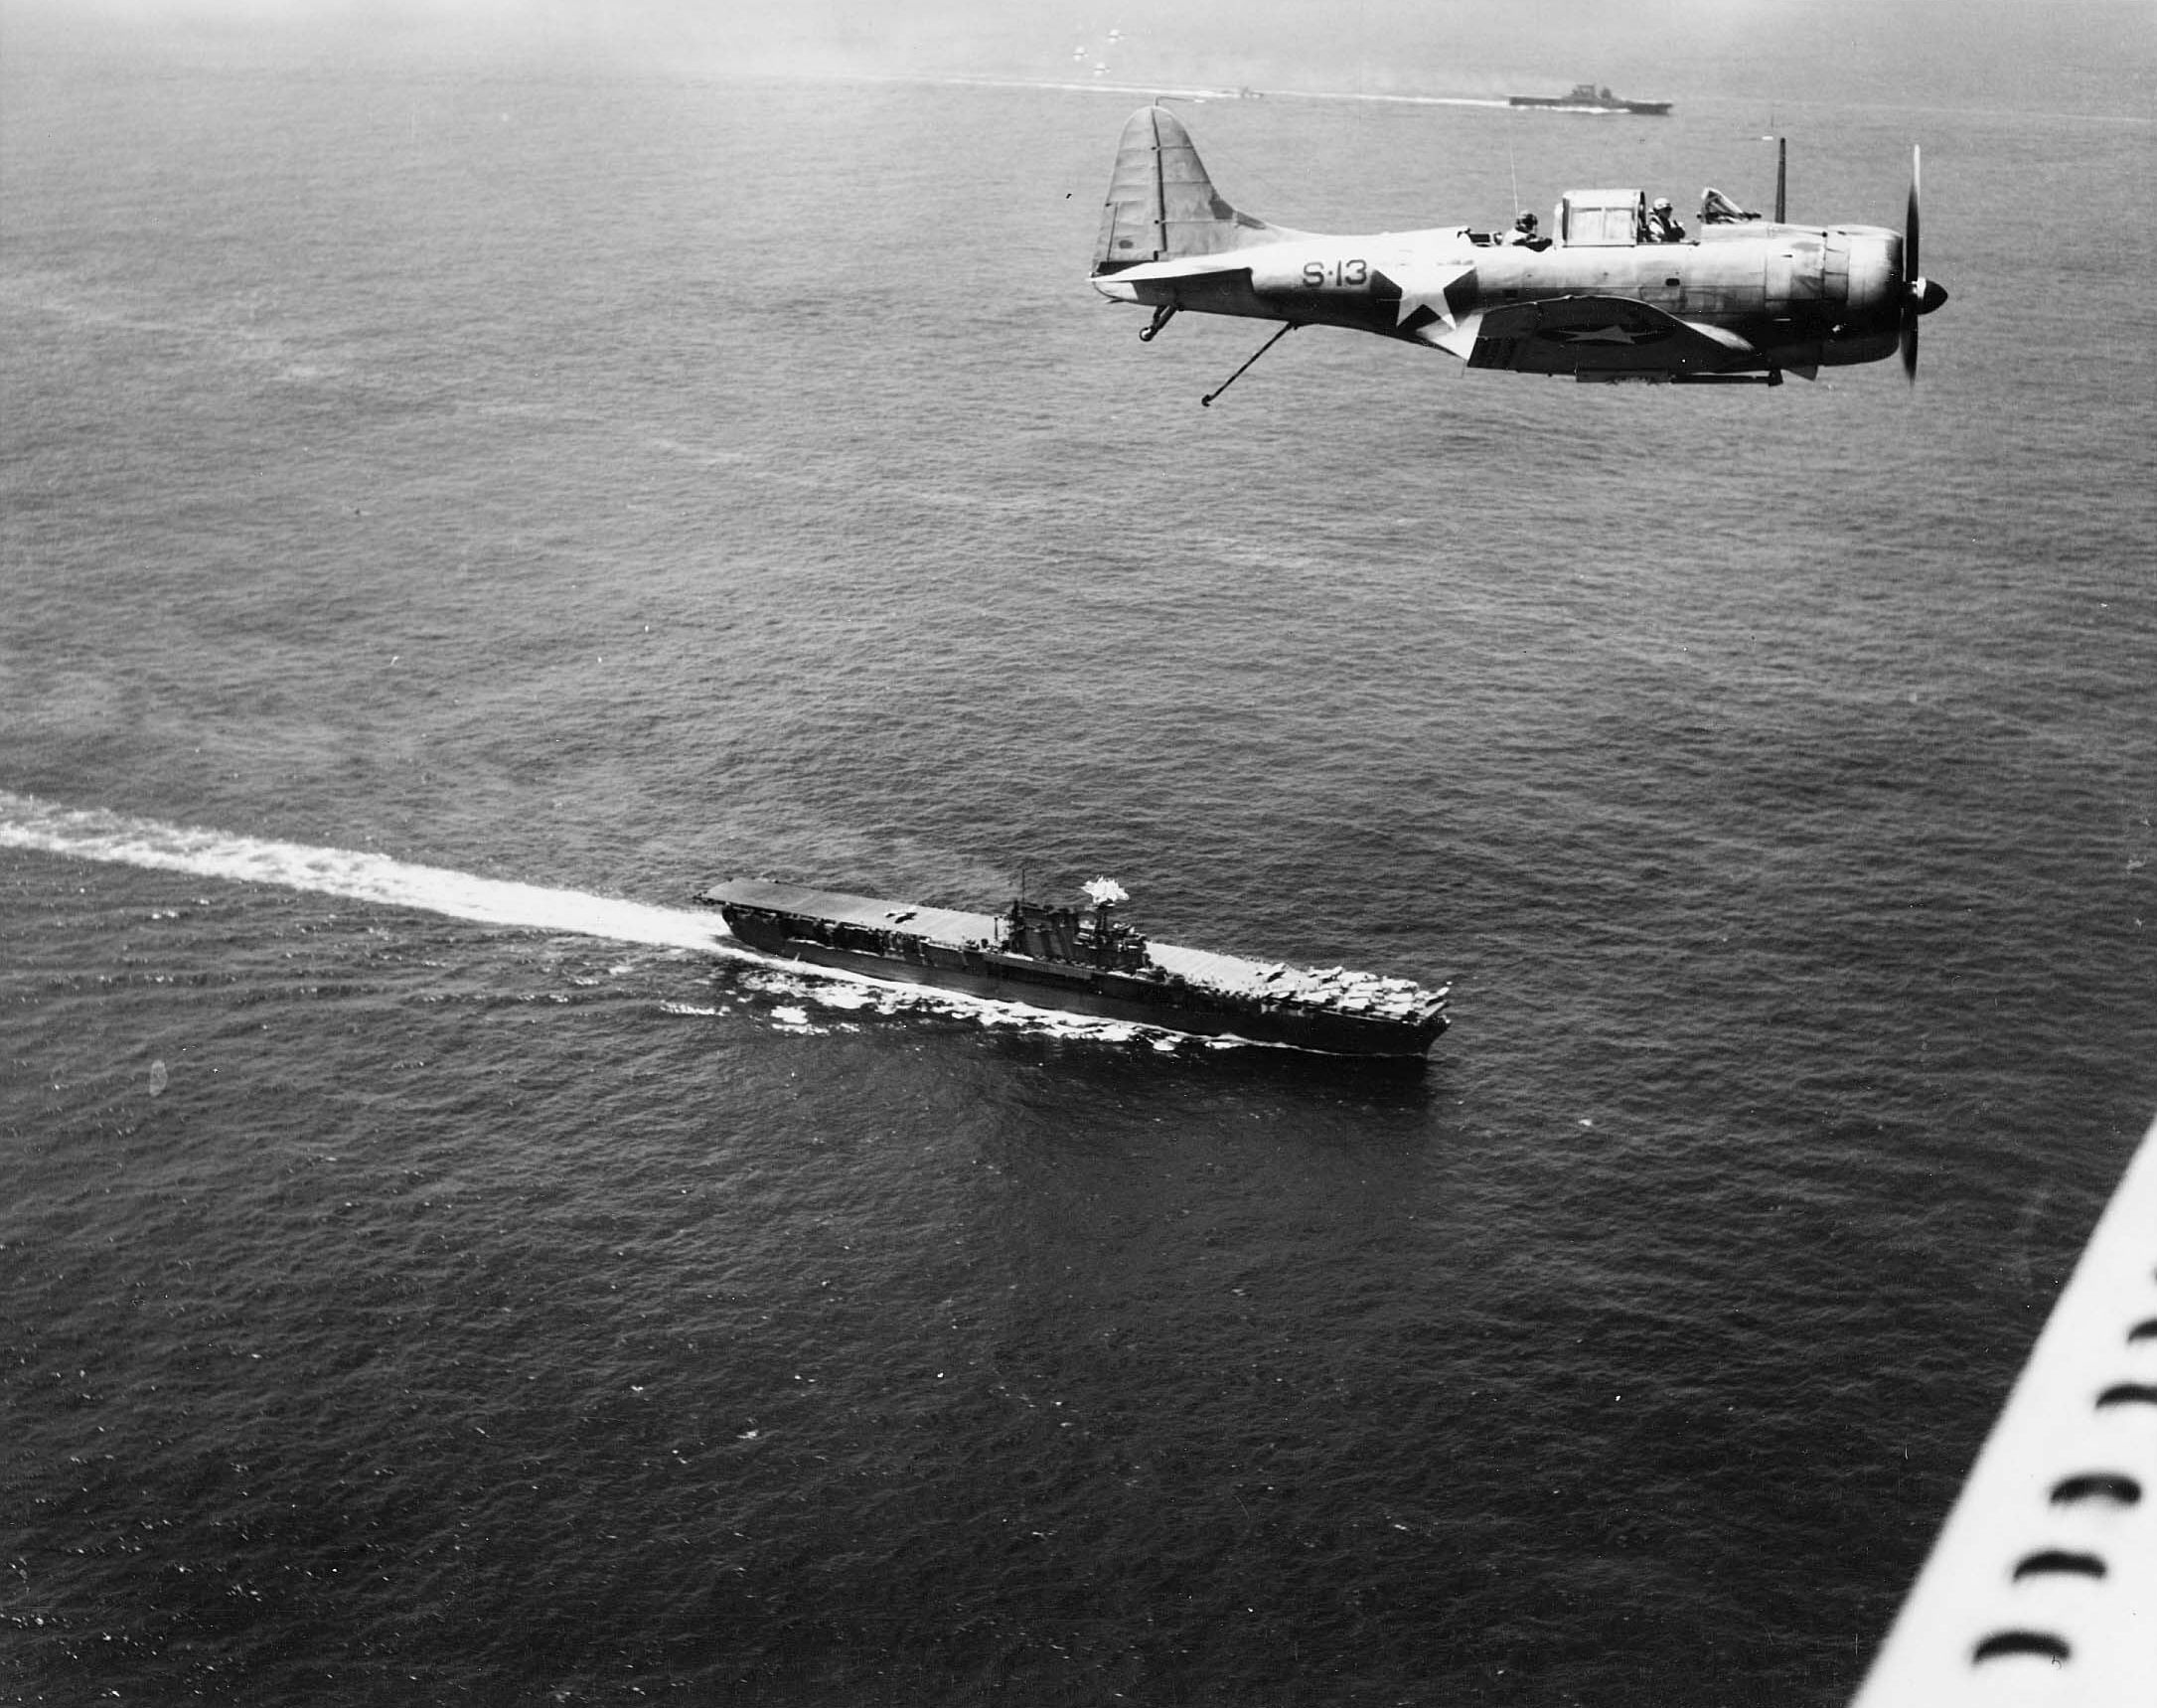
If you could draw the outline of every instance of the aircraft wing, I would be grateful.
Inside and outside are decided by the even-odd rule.
[[[1732,333],[1681,319],[1636,299],[1598,295],[1578,295],[1501,305],[1468,315],[1453,328],[1430,327],[1420,336],[1464,359],[1469,367],[1587,378],[1660,378],[1740,370],[1760,365],[1755,347]]]
[[[2007,1399],[1858,1696],[1854,1708],[2123,1708],[2150,1702],[2157,1661],[2157,1125],[2153,1125],[2129,1163]]]

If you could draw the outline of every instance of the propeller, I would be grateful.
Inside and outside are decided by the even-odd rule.
[[[1920,215],[1920,148],[1914,144],[1904,247],[1904,293],[1901,309],[1899,344],[1902,362],[1908,381],[1915,384],[1919,344],[1919,318],[1935,310],[1948,299],[1946,288],[1923,276],[1920,264],[1921,220]]]

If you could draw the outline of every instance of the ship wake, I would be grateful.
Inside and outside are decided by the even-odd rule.
[[[858,1015],[932,1015],[1034,1035],[1087,1040],[1097,1043],[1144,1044],[1165,1054],[1182,1049],[1225,1049],[1248,1047],[1246,1040],[1230,1037],[1197,1037],[1130,1021],[1078,1014],[968,994],[870,978],[845,970],[784,964],[758,958],[758,966],[743,975],[740,987],[761,1001],[777,1029],[814,1034],[859,1027]]]
[[[724,925],[708,912],[664,907],[402,861],[379,854],[266,840],[133,817],[99,809],[77,809],[0,790],[0,846],[70,857],[325,894],[382,905],[414,909],[480,923],[704,953],[730,950]]]

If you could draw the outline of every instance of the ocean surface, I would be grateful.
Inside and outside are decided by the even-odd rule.
[[[1856,1685],[2157,1097],[2157,371],[2150,114],[1784,101],[1793,217],[1900,225],[1914,140],[1925,144],[1926,270],[1949,285],[1911,389],[1891,363],[1768,388],[1579,388],[1309,330],[1199,409],[1269,329],[1186,315],[1151,346],[1083,281],[1126,96],[1080,90],[322,62],[290,69],[12,56],[0,104],[0,1695],[27,1702],[1068,1705],[1840,1704]],[[692,892],[743,872],[960,906],[1001,905],[1025,860],[1035,894],[1111,874],[1166,940],[1456,983],[1455,1023],[1421,1074],[1384,1074],[792,976],[730,949]],[[1265,218],[1320,231],[1503,222],[1579,183],[1772,202],[1765,112],[1702,96],[1653,126],[1375,101],[1212,101],[1183,111],[1222,192]]]

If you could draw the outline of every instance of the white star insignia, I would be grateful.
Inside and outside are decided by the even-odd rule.
[[[1551,335],[1568,343],[1618,344],[1630,346],[1644,341],[1655,335],[1617,325],[1600,327],[1555,329]]]
[[[1456,260],[1411,251],[1397,255],[1383,265],[1382,270],[1401,290],[1395,325],[1405,324],[1419,309],[1430,309],[1448,329],[1456,322],[1446,298],[1447,287],[1472,272],[1472,267]]]

